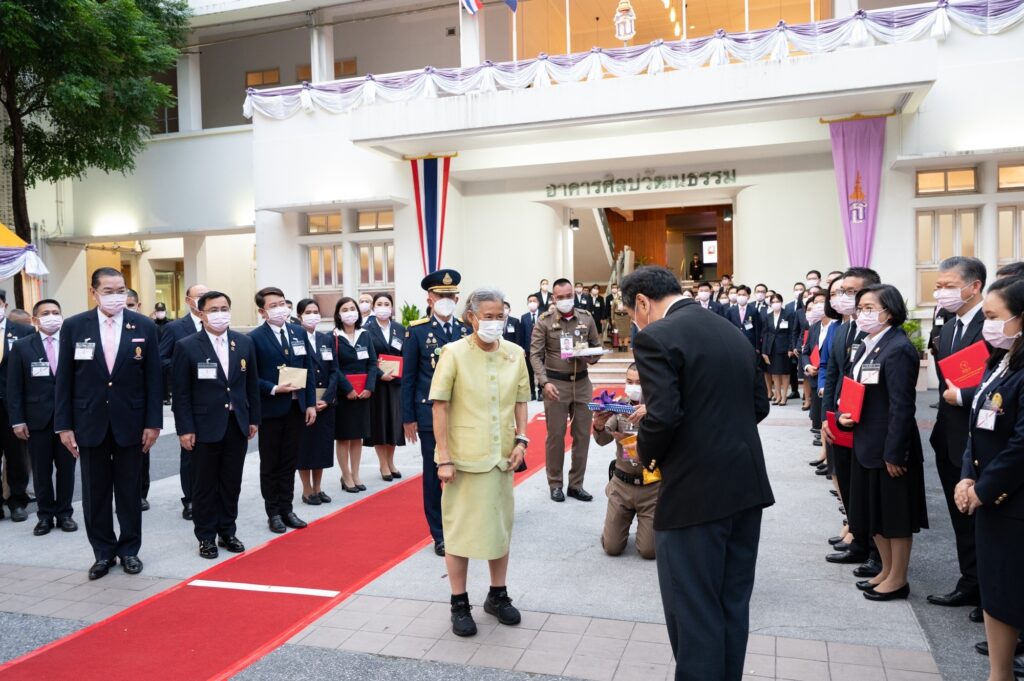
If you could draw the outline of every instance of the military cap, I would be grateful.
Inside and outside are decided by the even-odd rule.
[[[452,269],[442,269],[431,273],[422,279],[421,286],[425,291],[432,291],[438,293],[458,293],[458,285],[461,281],[461,277],[460,273]]]

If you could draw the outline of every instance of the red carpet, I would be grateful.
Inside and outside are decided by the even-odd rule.
[[[416,476],[367,497],[314,522],[302,531],[292,531],[263,545],[221,563],[183,583],[74,634],[0,666],[2,679],[66,679],[107,681],[116,667],[115,678],[192,680],[228,678],[277,647],[366,584],[431,542],[423,514],[420,476]],[[195,579],[339,591],[335,597],[259,592],[192,586],[186,584]],[[544,467],[543,444],[546,432],[543,417],[534,417],[527,428],[533,445],[527,458],[528,470],[516,476],[517,484]],[[302,558],[317,555],[315,563]]]

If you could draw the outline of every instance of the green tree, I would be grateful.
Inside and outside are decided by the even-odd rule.
[[[9,150],[15,232],[28,243],[32,238],[25,190],[39,181],[55,182],[67,178],[79,178],[90,168],[122,172],[133,170],[135,155],[144,147],[157,110],[175,103],[169,87],[153,81],[152,76],[172,68],[187,33],[189,12],[186,0],[0,0],[0,100],[8,119],[2,140]],[[24,304],[19,277],[14,290],[18,306]]]

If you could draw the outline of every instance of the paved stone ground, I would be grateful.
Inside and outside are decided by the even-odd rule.
[[[476,607],[481,633],[470,641],[455,641],[446,624],[448,586],[443,563],[428,548],[407,559],[237,678],[300,679],[314,675],[342,679],[448,679],[515,680],[561,676],[599,679],[662,678],[671,668],[653,562],[641,560],[631,545],[622,557],[606,557],[597,543],[604,514],[603,483],[611,449],[592,447],[586,485],[596,498],[590,505],[571,500],[557,506],[548,500],[542,472],[517,488],[517,516],[509,581],[510,593],[527,616],[519,629],[499,627]],[[793,406],[775,410],[761,429],[777,504],[765,512],[757,582],[752,602],[748,679],[933,680],[964,681],[985,677],[985,661],[970,650],[984,636],[982,628],[966,621],[967,609],[951,610],[926,605],[925,594],[949,590],[956,576],[952,534],[932,462],[926,464],[932,527],[917,538],[911,570],[912,596],[908,602],[873,604],[860,597],[849,568],[825,564],[826,538],[839,530],[841,517],[824,481],[805,464],[814,455],[804,413]],[[83,532],[31,537],[31,524],[0,523],[4,549],[0,567],[0,659],[8,660],[153,594],[211,565],[197,556],[190,525],[179,518],[176,438],[166,434],[153,452],[152,510],[145,514],[144,575],[133,578],[116,573],[90,585],[84,575],[92,557]],[[272,538],[264,523],[258,487],[258,457],[247,461],[238,535],[251,547]],[[334,504],[297,509],[310,520],[363,497],[339,492],[336,467],[327,473]],[[486,567],[472,564],[469,593],[476,604],[487,593]],[[370,493],[383,487],[372,451],[365,450],[362,472]],[[402,472],[413,473],[419,468],[419,448],[405,447],[396,457]],[[935,393],[922,394],[917,414],[927,435]]]

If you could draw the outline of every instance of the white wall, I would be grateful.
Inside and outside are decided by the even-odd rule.
[[[424,12],[383,17],[370,20],[339,24],[335,27],[334,46],[337,59],[357,58],[358,75],[387,73],[419,69],[429,66],[447,68],[459,66],[459,3],[453,2],[442,8]],[[456,27],[456,36],[446,36],[447,27]]]
[[[51,273],[46,279],[42,289],[45,296],[60,301],[65,317],[88,309],[88,276],[85,249],[78,245],[65,246],[48,244],[46,248],[45,261]]]
[[[238,234],[206,236],[207,267],[207,286],[211,289],[226,292],[232,298],[232,325],[237,326],[245,326],[254,325],[257,320],[253,298],[255,291],[255,262],[254,253],[256,241],[255,234]]]

